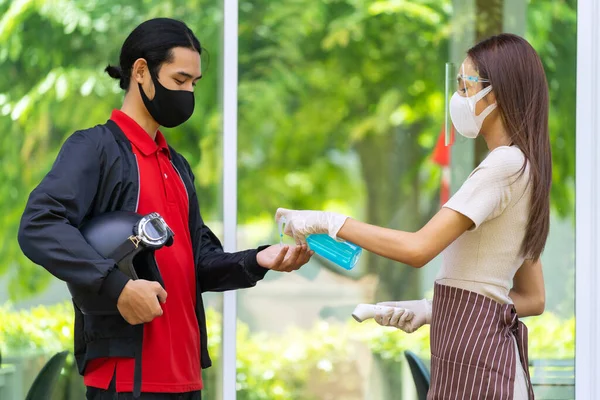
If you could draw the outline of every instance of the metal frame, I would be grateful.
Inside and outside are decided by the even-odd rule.
[[[237,232],[237,98],[238,72],[238,0],[224,0],[223,6],[224,14],[223,43],[223,119],[223,214],[224,250],[228,252],[235,252],[237,248],[236,238]],[[223,303],[222,379],[223,400],[236,400],[236,341],[237,295],[235,291],[224,292]]]
[[[575,296],[576,332],[576,399],[595,399],[600,391],[600,381],[598,377],[600,362],[600,345],[598,341],[600,337],[600,275],[599,268],[600,226],[600,142],[597,135],[600,130],[600,50],[600,3],[596,0],[578,0],[577,63],[577,117],[576,140],[576,291]]]

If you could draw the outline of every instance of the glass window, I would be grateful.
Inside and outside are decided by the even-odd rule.
[[[569,396],[573,389],[573,353],[574,233],[573,216],[576,14],[575,2],[513,1],[418,1],[410,7],[396,2],[314,2],[240,3],[239,162],[239,249],[279,241],[273,214],[277,207],[333,210],[379,225],[410,231],[420,228],[488,153],[484,143],[457,139],[451,149],[444,149],[444,62],[461,62],[468,47],[492,34],[508,31],[526,36],[541,55],[548,78],[552,101],[550,122],[555,175],[552,192],[552,229],[543,259],[547,294],[546,312],[540,317],[528,318],[533,379],[537,396]],[[314,398],[377,399],[416,398],[414,386],[403,352],[413,350],[427,365],[429,356],[428,327],[411,334],[383,328],[372,321],[359,324],[349,317],[356,304],[430,297],[441,256],[419,271],[364,252],[359,265],[349,272],[317,257],[295,274],[270,273],[255,289],[239,292],[238,399],[258,393],[267,398]],[[559,379],[548,372],[555,363],[566,372]]]

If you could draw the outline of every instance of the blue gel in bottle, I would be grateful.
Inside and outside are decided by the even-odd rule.
[[[362,253],[362,248],[350,242],[340,242],[332,238],[327,234],[315,234],[307,236],[306,240],[311,250],[322,257],[334,263],[347,270],[351,270],[357,263]]]
[[[327,234],[311,234],[306,239],[310,249],[320,256],[330,261],[347,270],[351,270],[357,263],[362,253],[362,248],[350,242],[341,242],[332,238]],[[286,222],[285,218],[283,217],[279,220],[278,224],[280,239],[280,245],[283,246],[283,228]]]

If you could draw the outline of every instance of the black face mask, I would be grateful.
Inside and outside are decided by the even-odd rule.
[[[182,90],[171,90],[164,87],[152,73],[150,73],[155,89],[154,99],[150,100],[145,93],[141,84],[138,83],[141,96],[144,103],[148,111],[153,118],[157,122],[162,126],[170,128],[180,125],[189,119],[193,113],[195,104],[195,100],[193,92]]]

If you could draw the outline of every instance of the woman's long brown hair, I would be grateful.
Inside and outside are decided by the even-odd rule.
[[[495,94],[497,105],[503,121],[512,141],[524,154],[526,159],[521,174],[529,163],[531,191],[530,212],[525,236],[520,252],[527,258],[537,260],[543,251],[549,231],[550,204],[549,199],[552,176],[552,162],[548,123],[549,98],[547,81],[541,60],[531,45],[523,38],[510,34],[501,34],[489,38],[479,43],[469,50],[468,54],[474,63],[481,77],[489,80]]]

